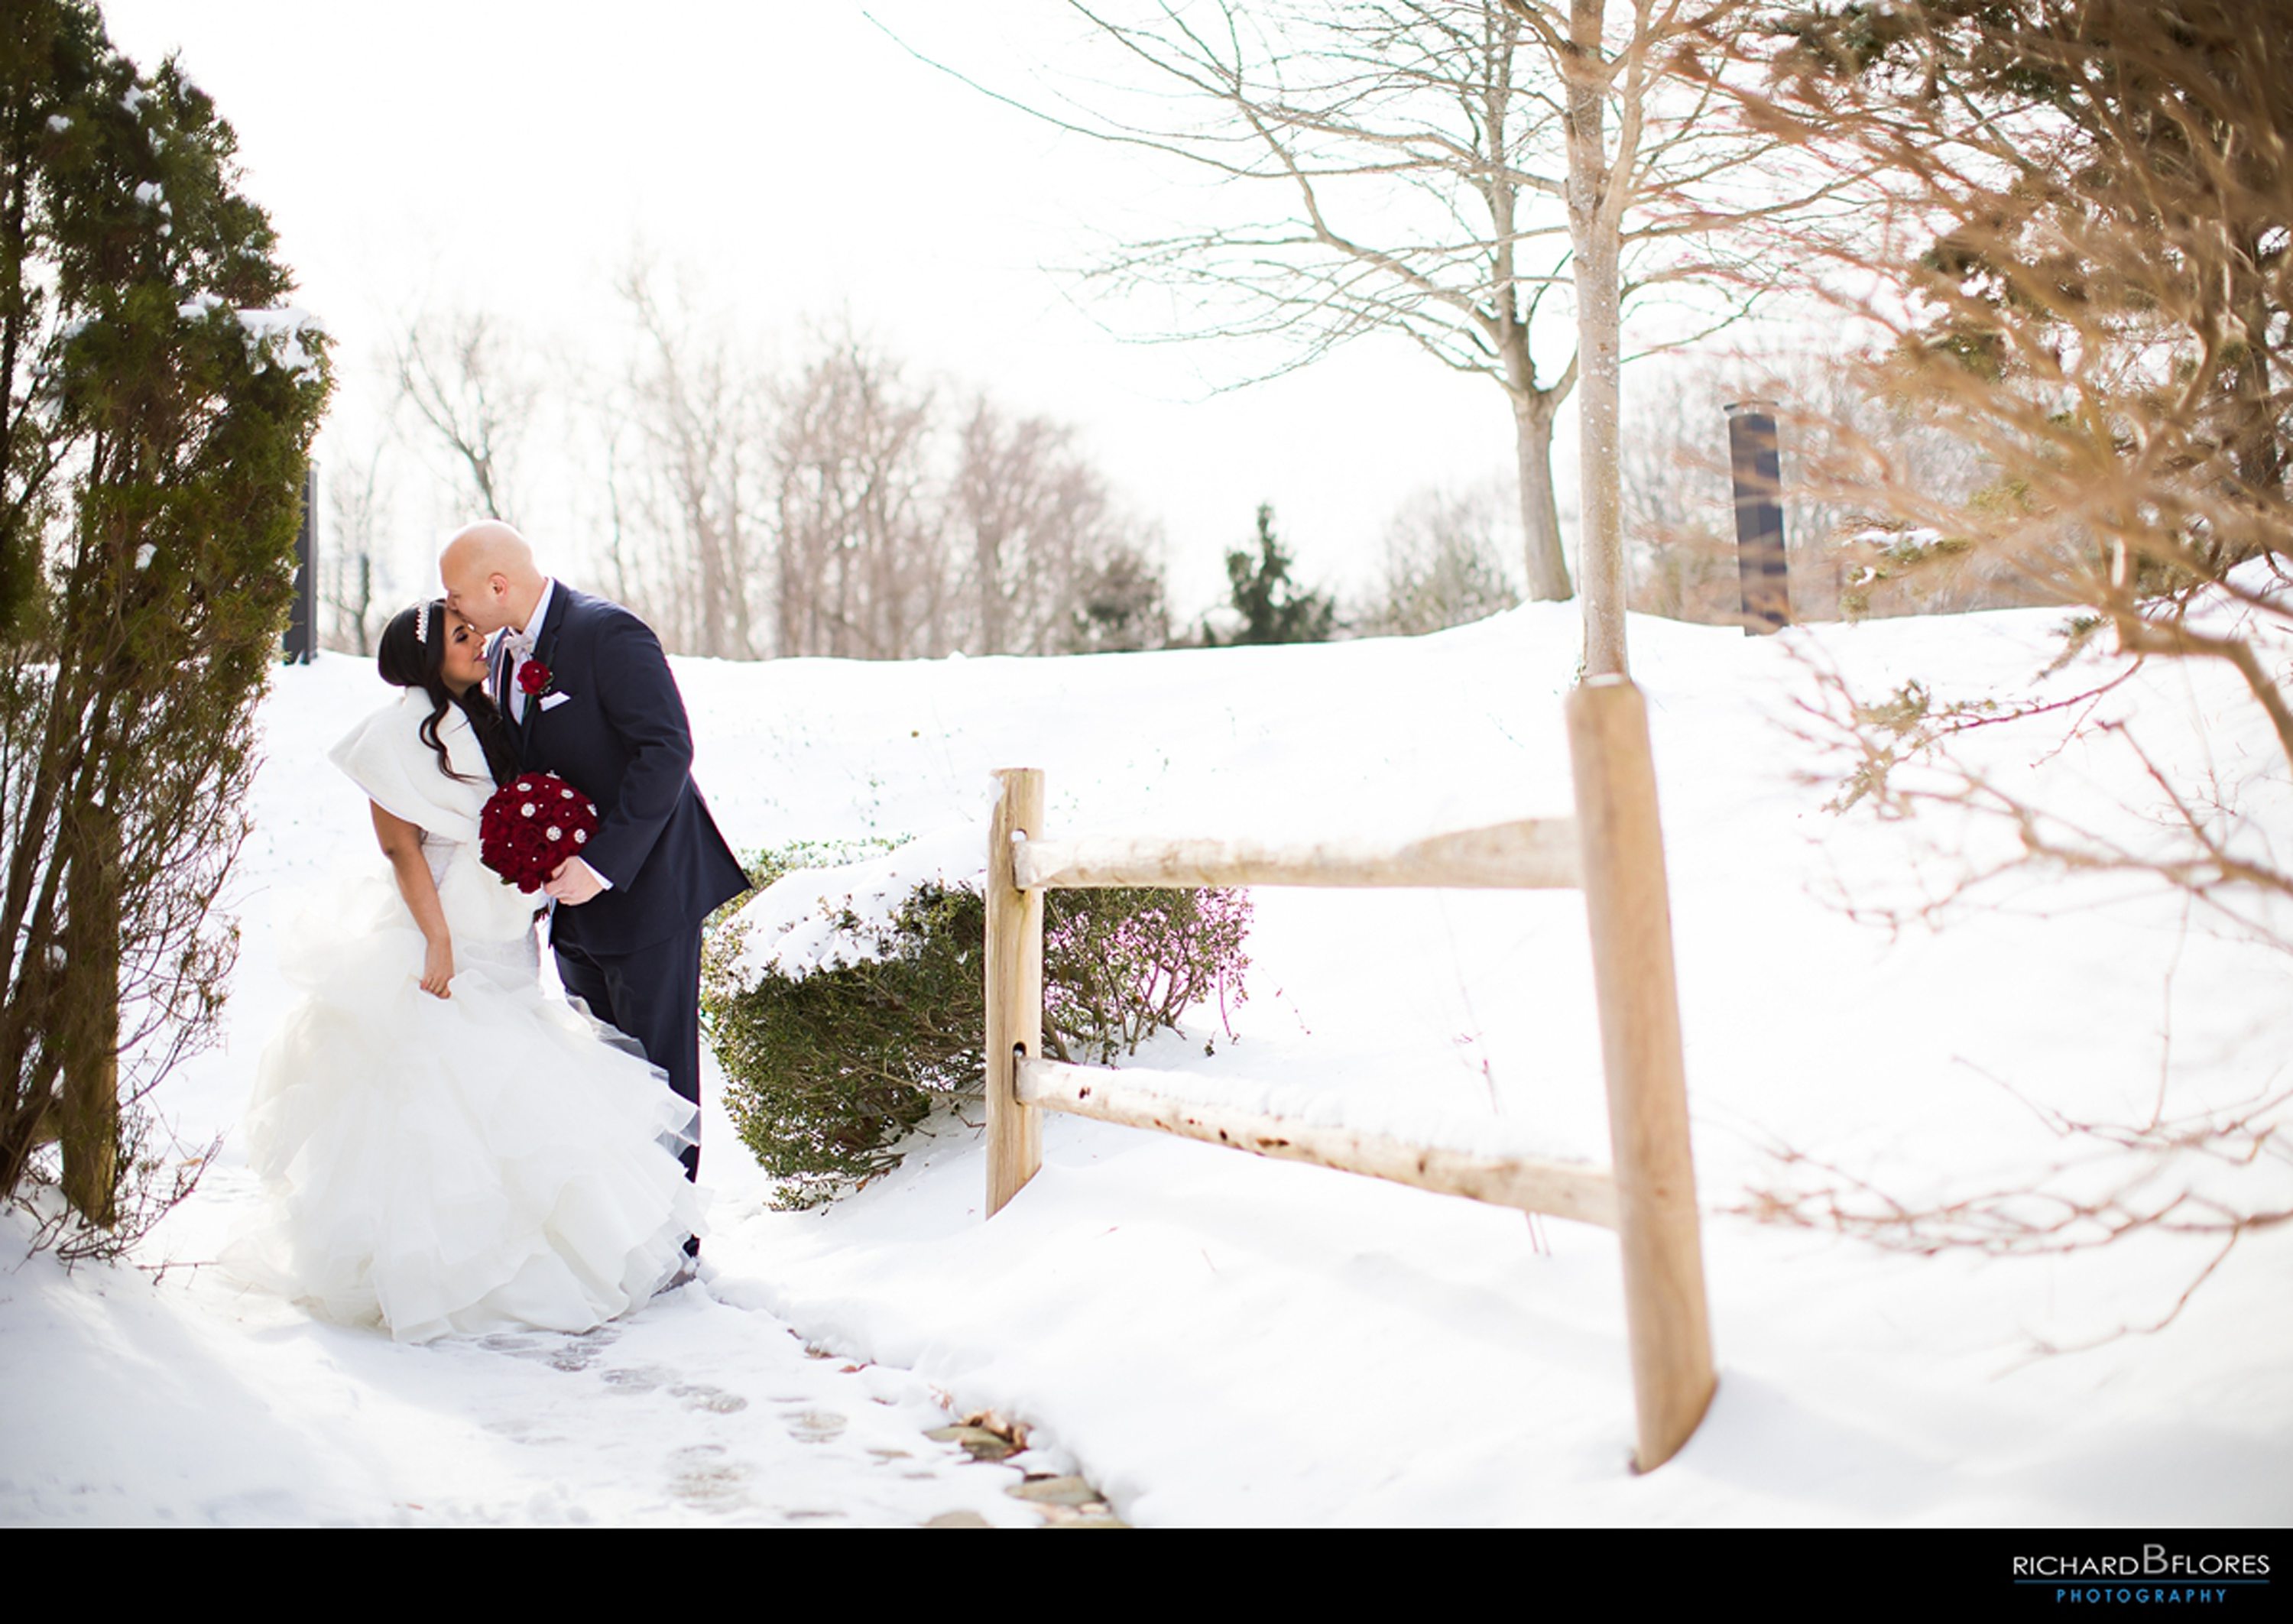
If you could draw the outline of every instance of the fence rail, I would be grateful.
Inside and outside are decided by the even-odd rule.
[[[1160,840],[1108,837],[1025,841],[1015,855],[1016,881],[1022,888],[1199,887],[1264,885],[1339,887],[1579,888],[1582,885],[1579,836],[1572,819],[1544,819],[1504,823],[1395,844],[1341,843],[1280,846],[1254,842],[1202,839]]]
[[[1618,1222],[1614,1179],[1607,1170],[1585,1165],[1516,1157],[1495,1157],[1422,1146],[1352,1128],[1316,1125],[1185,1099],[1185,1075],[1029,1060],[1018,1065],[1016,1094],[1023,1105],[1171,1134],[1275,1159],[1300,1161],[1527,1211],[1576,1220],[1614,1230]]]
[[[1397,844],[1358,843],[1284,845],[1211,839],[1044,838],[1044,777],[1035,769],[1005,770],[988,852],[986,989],[988,1215],[997,1213],[1039,1169],[1042,1112],[1071,1113],[1601,1225],[1619,1234],[1641,1471],[1670,1459],[1698,1426],[1715,1389],[1689,1133],[1665,876],[1644,702],[1628,680],[1602,676],[1577,687],[1567,701],[1576,818],[1519,820]],[[1477,1156],[1195,1102],[1153,1089],[1153,1073],[1041,1060],[1042,896],[1051,887],[1251,885],[1581,888],[1585,895],[1607,1090],[1614,1171],[1527,1158]]]

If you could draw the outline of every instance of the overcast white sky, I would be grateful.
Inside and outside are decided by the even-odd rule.
[[[852,4],[672,1],[646,8],[479,0],[344,5],[263,0],[109,0],[102,9],[115,43],[147,68],[173,50],[239,132],[247,191],[271,212],[309,306],[339,338],[344,431],[361,424],[380,391],[374,367],[395,312],[452,299],[486,304],[576,350],[612,319],[611,279],[641,238],[662,263],[687,267],[759,344],[798,351],[804,321],[845,311],[920,368],[1076,424],[1130,502],[1163,525],[1174,608],[1190,613],[1223,596],[1222,549],[1248,537],[1255,504],[1270,499],[1307,578],[1350,585],[1366,580],[1387,515],[1418,485],[1488,479],[1511,465],[1511,417],[1494,384],[1450,375],[1398,341],[1367,340],[1303,373],[1231,393],[1212,393],[1275,359],[1215,346],[1127,343],[1104,327],[1127,319],[1056,268],[1090,262],[1106,235],[1146,222],[1174,224],[1206,205],[1197,181],[1048,128],[919,62]],[[868,11],[907,41],[987,82],[1024,91],[1041,64],[1073,64],[1080,29],[1057,0],[874,0]],[[427,533],[407,537],[409,558],[432,545]]]

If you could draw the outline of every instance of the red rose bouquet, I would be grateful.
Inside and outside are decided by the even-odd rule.
[[[599,827],[596,804],[555,774],[532,772],[522,774],[490,797],[480,813],[480,853],[482,863],[528,894],[537,891],[568,857],[578,855]]]

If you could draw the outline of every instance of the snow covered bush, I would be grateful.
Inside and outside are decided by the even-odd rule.
[[[984,910],[981,831],[968,826],[912,843],[805,844],[758,854],[748,865],[760,889],[712,924],[705,953],[703,1002],[711,1043],[726,1075],[725,1103],[743,1142],[781,1184],[782,1206],[816,1206],[898,1164],[900,1138],[941,1106],[976,1097],[984,1083]],[[1244,1000],[1250,900],[1240,891],[1123,890],[1052,892],[1045,917],[1045,1049],[1053,1058],[1108,1062],[1163,1030],[1177,1030],[1187,1010],[1215,1000],[1222,1019]]]

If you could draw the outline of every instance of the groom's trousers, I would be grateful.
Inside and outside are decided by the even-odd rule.
[[[560,978],[568,992],[586,1001],[594,1014],[637,1041],[651,1062],[665,1070],[673,1090],[697,1107],[700,1102],[699,1001],[701,933],[697,924],[689,933],[625,955],[596,953],[575,942],[555,942],[554,949]],[[688,1178],[697,1179],[701,1149],[697,1142],[683,1152]]]

